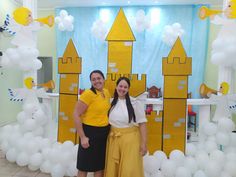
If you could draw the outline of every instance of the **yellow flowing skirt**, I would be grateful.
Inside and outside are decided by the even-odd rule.
[[[126,128],[117,128],[111,127],[107,142],[106,156],[104,177],[144,177],[143,163],[143,159],[141,154],[140,153],[140,135],[139,128],[135,126],[136,127]]]

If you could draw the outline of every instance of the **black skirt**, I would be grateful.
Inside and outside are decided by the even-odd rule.
[[[77,157],[77,169],[81,171],[92,172],[103,170],[104,170],[105,164],[106,144],[107,138],[110,128],[110,126],[100,127],[91,126],[83,124],[83,129],[85,134],[89,139],[89,147],[85,149],[80,145],[79,145]]]

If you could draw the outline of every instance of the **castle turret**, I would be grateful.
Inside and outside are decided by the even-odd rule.
[[[132,72],[132,57],[133,45],[133,41],[135,41],[135,38],[127,20],[124,13],[122,9],[120,9],[112,26],[106,38],[108,42],[108,57],[107,78],[105,83],[105,87],[109,90],[111,94],[113,93],[115,88],[115,84],[117,80],[120,76],[126,76],[130,78],[131,82],[131,84],[130,95],[135,96],[137,96],[145,92],[146,88],[146,75],[142,75],[140,80],[138,79],[138,75],[136,74],[131,74]]]
[[[191,57],[187,57],[181,42],[180,38],[178,38],[175,43],[172,49],[167,58],[163,58],[162,65],[162,70],[164,77],[163,112],[164,112],[163,116],[163,141],[162,148],[165,153],[169,154],[172,150],[177,149],[185,152],[186,138],[186,112],[188,89],[188,77],[192,72],[192,61]]]
[[[74,106],[78,99],[78,94],[79,88],[78,90],[79,80],[79,75],[81,72],[81,59],[78,54],[72,40],[70,39],[63,55],[63,57],[60,57],[58,61],[58,71],[60,75],[60,79],[59,102],[59,115],[58,124],[58,142],[63,142],[69,140],[75,143],[76,143],[78,138],[74,124],[73,111]]]

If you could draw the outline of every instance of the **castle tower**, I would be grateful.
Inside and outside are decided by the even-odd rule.
[[[132,57],[133,45],[133,41],[135,41],[135,38],[127,20],[123,11],[121,7],[118,13],[114,22],[106,38],[106,41],[108,41],[108,59],[107,74],[107,78],[105,83],[105,87],[109,90],[111,94],[113,94],[115,87],[117,79],[121,76],[125,76],[131,79],[131,85],[130,94],[132,96],[137,96],[145,92],[146,88],[146,75],[142,75],[140,80],[138,79],[138,75],[136,74],[131,74],[132,72]]]
[[[59,102],[58,135],[58,142],[64,143],[62,142],[69,140],[75,143],[77,143],[77,139],[78,139],[74,123],[73,111],[76,103],[78,99],[78,93],[79,75],[81,72],[81,58],[79,57],[75,47],[72,40],[70,39],[65,50],[63,57],[60,57],[58,61],[58,71],[60,75],[60,83],[59,98]]]
[[[187,57],[181,42],[180,38],[178,38],[175,43],[167,58],[163,58],[162,65],[162,70],[164,77],[163,112],[164,112],[163,117],[163,141],[162,148],[164,152],[168,155],[172,150],[177,149],[185,152],[186,136],[186,108],[187,104],[188,84],[188,77],[192,72],[192,61],[191,57]]]
[[[147,120],[147,131],[148,129],[147,138],[147,146],[149,154],[153,154],[154,152],[158,150],[162,150],[162,122],[163,112],[161,111],[160,110],[158,114],[156,111],[151,111],[151,113],[146,115]]]

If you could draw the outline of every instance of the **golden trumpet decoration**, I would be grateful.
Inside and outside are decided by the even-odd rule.
[[[217,94],[218,91],[210,88],[205,85],[207,84],[201,84],[200,89],[199,91],[202,98],[210,98],[208,97],[212,94]]]
[[[54,16],[51,15],[46,17],[40,18],[34,20],[44,24],[49,25],[47,26],[52,27],[54,24]]]
[[[53,80],[49,80],[48,82],[40,84],[36,84],[36,86],[40,86],[46,89],[46,90],[50,89],[54,89],[55,88],[55,84]]]
[[[214,15],[219,14],[223,12],[222,10],[216,10],[210,9],[205,6],[202,6],[199,11],[199,18],[203,20],[204,19],[212,15]]]

